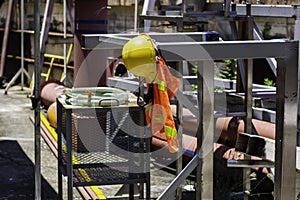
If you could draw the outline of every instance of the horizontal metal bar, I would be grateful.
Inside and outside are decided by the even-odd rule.
[[[286,53],[281,49],[292,48],[299,48],[297,42],[282,40],[275,41],[233,41],[211,42],[192,42],[194,43],[186,42],[163,43],[159,43],[159,47],[166,60],[182,60],[195,61],[213,59],[243,58],[261,58],[274,57],[276,58],[281,57],[285,57]]]
[[[247,168],[260,167],[264,167],[273,168],[274,166],[274,162],[266,160],[230,160],[230,158],[227,162],[227,166],[230,167],[242,167]]]
[[[297,16],[297,13],[299,15],[300,8],[299,6],[285,5],[251,5],[251,14],[252,16],[271,17],[293,17]],[[246,4],[238,4],[237,3],[236,8],[237,15],[246,15]]]
[[[253,16],[264,17],[283,17],[288,18],[297,16],[297,13],[299,16],[299,10],[300,10],[299,6],[295,5],[251,5],[251,15]],[[188,12],[187,15],[189,17],[197,17],[201,16],[205,19],[206,18],[212,17],[221,16],[221,12],[223,8],[222,4],[214,3],[207,3],[206,7],[208,8],[205,11],[201,12]],[[166,20],[176,22],[176,20],[182,20],[185,18],[179,13],[176,15],[140,15],[141,20],[142,19],[155,20]],[[243,16],[247,15],[247,13],[246,4],[237,4],[236,7],[236,12],[234,12],[230,13],[230,16],[239,15]]]
[[[200,42],[180,41],[180,39],[184,39],[184,37],[178,37],[176,42],[159,42],[166,36],[161,35],[156,35],[156,39],[158,46],[166,60],[173,61],[183,60],[196,61],[214,59],[243,58],[266,58],[270,57],[281,58],[287,56],[285,51],[281,49],[294,49],[298,48],[298,41],[281,40],[255,41],[222,41]],[[85,35],[84,44],[83,42],[82,48],[88,50],[103,50],[110,49],[121,50],[123,46],[128,40],[127,35],[109,34],[104,35],[100,34],[91,36]],[[177,38],[174,36],[183,36],[180,34],[174,33],[172,38]]]
[[[245,117],[246,115],[246,113],[244,112],[231,112],[227,113],[223,114],[225,113],[216,113],[214,114],[214,118],[229,117]]]
[[[107,24],[107,20],[75,20],[75,23],[76,25],[81,24]]]
[[[143,20],[147,19],[148,20],[161,20],[166,21],[167,18],[167,21],[171,21],[175,22],[177,20],[182,20],[183,18],[183,16],[178,14],[179,15],[154,15],[156,14],[152,15],[140,15],[140,19]]]
[[[127,90],[132,92],[136,91],[139,85],[138,81],[136,77],[109,77],[108,80],[108,85],[113,87],[117,87],[121,89]],[[269,96],[274,96],[276,93],[276,89],[275,87],[265,86],[266,85],[253,84],[253,96],[257,97],[264,96],[271,97]],[[215,78],[214,81],[215,86],[227,89],[229,88],[234,90],[236,87],[236,81],[234,80],[230,80]],[[195,76],[182,76],[183,81],[186,85],[197,84],[197,77]],[[196,96],[196,91],[185,91],[182,93],[187,94],[191,94],[189,95],[195,94]],[[234,92],[236,95],[236,91],[226,90],[227,93]],[[239,95],[243,95],[245,94],[241,94]],[[146,90],[146,85],[145,88]]]
[[[184,33],[148,33],[154,41],[165,42],[178,42],[176,41],[185,42],[195,42],[206,41],[206,36],[209,35],[214,35],[217,37],[219,37],[217,32],[186,32]],[[102,42],[107,43],[118,44],[122,46],[129,40],[134,37],[138,35],[140,33],[132,33],[130,34],[83,34],[82,36],[84,43],[84,48],[94,48],[98,45],[104,43]]]
[[[215,82],[214,81],[215,86],[228,89],[236,89],[236,80],[223,79],[219,78],[214,78]],[[276,87],[269,86],[265,85],[257,84],[253,84],[253,92],[257,93],[268,92],[276,92]],[[188,83],[193,84],[197,84],[197,76],[183,76],[184,81],[185,80],[187,80]]]
[[[139,87],[139,82],[133,78],[125,78],[113,77],[109,77],[108,80],[108,86],[119,88],[125,90],[132,92],[137,92]],[[146,88],[146,84],[144,88],[145,90]]]

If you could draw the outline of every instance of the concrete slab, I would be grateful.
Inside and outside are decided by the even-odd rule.
[[[32,108],[31,100],[27,97],[28,89],[21,90],[20,86],[14,86],[9,89],[7,95],[4,94],[4,89],[0,89],[0,169],[1,171],[0,186],[7,185],[8,191],[0,190],[0,198],[17,199],[34,199],[34,125],[30,122],[29,117],[30,115],[34,115]],[[44,199],[57,199],[57,160],[43,140],[41,140],[41,162],[42,184],[42,196],[47,198],[41,198]],[[82,199],[78,192],[75,189],[73,199]]]

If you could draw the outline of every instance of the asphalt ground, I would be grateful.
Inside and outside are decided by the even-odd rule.
[[[35,163],[34,126],[29,117],[34,115],[30,98],[28,98],[28,88],[24,87],[23,89],[19,86],[14,86],[8,89],[7,94],[4,94],[4,89],[0,89],[0,170],[0,200],[16,200],[20,199],[29,200],[34,199],[35,195]],[[51,200],[57,199],[57,179],[57,159],[42,138],[41,141],[40,151],[41,159],[41,195],[42,199]],[[74,189],[74,199],[81,199],[80,195]]]

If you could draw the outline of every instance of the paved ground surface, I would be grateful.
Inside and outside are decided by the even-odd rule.
[[[32,108],[31,100],[27,96],[27,90],[22,91],[19,86],[15,86],[10,88],[7,95],[4,95],[4,90],[0,88],[0,200],[4,200],[8,199],[15,200],[21,199],[26,200],[34,199],[34,127],[29,118],[29,116],[34,114]],[[41,139],[41,161],[42,183],[42,199],[57,199],[57,160],[45,142]],[[151,173],[151,182],[152,186],[151,191],[151,195],[154,199],[162,192],[173,179],[174,175],[161,170],[153,170]],[[115,186],[103,186],[101,188],[105,195],[110,196],[116,193],[120,187],[120,185]],[[300,172],[297,175],[297,193],[300,193]],[[74,199],[82,199],[76,190],[74,189]],[[64,187],[66,185],[64,181]],[[226,184],[225,182],[221,184]]]
[[[1,182],[0,199],[34,199],[34,188],[35,190],[34,180],[34,126],[29,119],[29,115],[33,115],[32,105],[30,100],[27,96],[27,90],[22,91],[20,87],[11,87],[7,95],[4,95],[4,90],[0,89],[0,100],[1,104],[0,109],[0,165],[1,169],[0,178]],[[57,199],[56,189],[57,187],[57,176],[55,176],[57,167],[57,162],[53,154],[43,140],[41,140],[41,156],[42,162],[41,166],[42,176],[42,199]]]
[[[34,126],[28,117],[34,115],[30,98],[27,98],[27,89],[21,90],[20,86],[13,86],[8,91],[7,95],[4,94],[4,89],[0,89],[0,187],[0,200],[4,200],[8,199],[15,200],[20,199],[27,200],[34,199]],[[43,139],[41,141],[41,161],[42,183],[42,200],[47,199],[51,200],[57,199],[57,160]],[[174,176],[168,173],[156,170],[151,178],[151,183],[158,183],[152,185],[152,197],[156,198],[172,180]],[[105,186],[101,187],[104,194],[108,196],[113,196],[121,188],[121,184],[114,186]],[[73,199],[82,199],[78,192],[74,189],[74,195]],[[66,182],[64,182],[64,189],[66,189]],[[64,193],[64,199],[66,199],[66,195]]]

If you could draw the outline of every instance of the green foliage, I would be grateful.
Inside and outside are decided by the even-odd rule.
[[[197,84],[191,84],[191,87],[192,91],[196,91],[197,89]]]
[[[192,66],[192,73],[195,75],[197,75],[198,71],[198,68],[194,66],[193,68]]]
[[[234,80],[236,79],[236,73],[232,71],[230,67],[226,66],[226,67],[222,69],[221,74],[220,72],[219,77],[223,79]]]
[[[236,80],[236,75],[237,61],[235,60],[231,60],[227,59],[229,60],[224,60],[224,62],[226,65],[225,67],[220,70],[220,74],[218,76],[223,79],[234,80]]]
[[[264,79],[264,84],[268,86],[274,86],[272,87],[276,86],[276,83],[274,81],[267,78]]]

